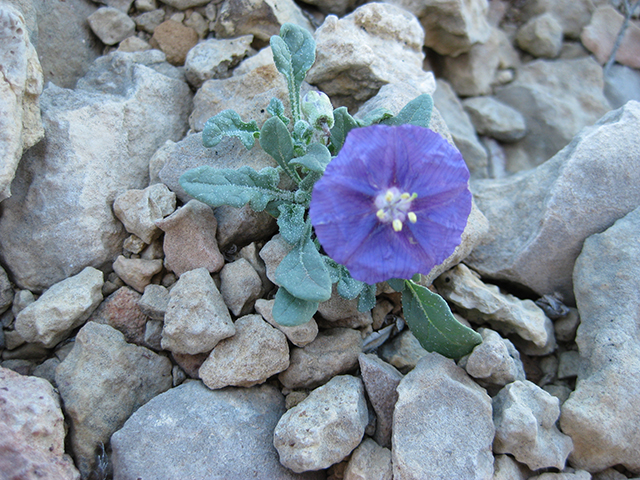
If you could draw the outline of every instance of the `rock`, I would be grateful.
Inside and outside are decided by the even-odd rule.
[[[362,312],[358,311],[358,298],[349,300],[344,298],[338,294],[335,283],[332,287],[332,294],[330,299],[319,303],[318,312],[322,317],[319,321],[320,327],[327,328],[343,327],[356,329],[369,326],[373,323],[371,312]]]
[[[597,0],[529,0],[523,4],[521,12],[526,20],[538,15],[549,12],[562,25],[562,29],[565,36],[574,39],[578,39],[583,29],[589,22],[596,5],[604,3],[604,2]]]
[[[333,14],[339,17],[344,16],[348,11],[352,10],[354,6],[358,3],[356,0],[307,0],[304,2],[309,4],[314,5],[323,13],[328,14]]]
[[[411,331],[407,329],[403,331],[390,341],[381,346],[379,353],[382,359],[390,364],[402,372],[405,373],[413,369],[421,358],[428,353],[420,344]]]
[[[162,50],[165,54],[168,62],[173,65],[178,66],[184,65],[188,51],[197,44],[199,39],[197,32],[193,29],[173,20],[166,20],[156,27],[149,42],[152,47]]]
[[[170,297],[169,291],[164,287],[160,285],[150,284],[145,287],[144,293],[138,302],[139,308],[143,314],[154,320],[163,320],[167,309]]]
[[[358,446],[363,436],[368,420],[368,414],[363,385],[359,378],[346,375],[340,375],[333,378],[326,384],[312,391],[307,398],[286,412],[275,427],[273,443],[278,452],[281,464],[298,473],[323,469],[341,461]]]
[[[482,343],[474,348],[472,352],[467,358],[463,366],[469,375],[479,380],[481,385],[484,383],[493,385],[504,386],[517,380],[525,380],[525,374],[519,353],[510,341],[502,338],[497,332],[481,327],[478,331],[483,337]]]
[[[601,232],[640,204],[640,191],[619,187],[640,182],[637,152],[640,148],[637,132],[640,127],[640,103],[631,101],[620,109],[609,113],[594,126],[584,129],[569,146],[549,161],[534,170],[503,179],[473,181],[471,187],[475,200],[489,221],[490,229],[486,242],[475,250],[464,262],[485,277],[511,281],[526,286],[541,295],[559,292],[567,305],[573,303],[573,269],[584,240],[593,233]]]
[[[576,389],[562,407],[561,429],[573,439],[575,447],[569,459],[573,466],[595,472],[616,465],[623,465],[634,473],[640,472],[639,432],[629,427],[640,421],[637,405],[640,389],[640,351],[635,340],[640,310],[637,296],[639,271],[637,243],[628,241],[640,232],[640,209],[636,208],[601,234],[593,235],[586,240],[574,268],[575,294],[581,320],[576,339],[580,356]]]
[[[563,470],[566,460],[573,448],[573,444],[570,437],[561,433],[555,425],[560,415],[559,400],[531,382],[518,380],[504,387],[493,400],[493,413],[496,431],[494,449],[496,453],[510,453],[520,462],[525,464],[533,470],[552,467]]]
[[[262,282],[259,276],[255,270],[247,260],[241,258],[233,262],[225,264],[220,273],[220,278],[221,284],[220,291],[225,303],[235,316],[240,316],[248,314],[253,309],[255,301],[259,298],[262,292]]]
[[[207,19],[202,14],[197,11],[192,11],[191,13],[183,22],[186,26],[191,28],[195,30],[201,40],[205,38],[209,32],[209,23]]]
[[[163,184],[154,184],[142,190],[129,190],[116,197],[113,206],[116,217],[123,223],[127,231],[142,239],[148,245],[163,232],[154,223],[174,212],[176,207],[176,195]]]
[[[526,480],[530,478],[531,472],[527,467],[517,462],[511,457],[507,455],[495,455],[494,464],[494,475],[492,480]]]
[[[274,300],[257,299],[255,303],[255,310],[262,316],[264,320],[285,334],[289,341],[298,347],[303,347],[313,341],[316,337],[318,333],[318,326],[314,318],[305,324],[294,327],[287,327],[279,325],[273,318],[272,312]]]
[[[508,169],[512,172],[536,166],[546,161],[568,144],[581,128],[593,124],[611,108],[603,94],[603,71],[591,57],[567,60],[540,60],[528,63],[519,68],[514,82],[495,90],[496,99],[510,106],[521,113],[525,117],[528,133],[522,140],[505,148],[509,162]]]
[[[87,18],[87,20],[92,30],[101,41],[107,45],[113,45],[118,43],[128,37],[132,36],[135,32],[136,23],[125,13],[116,8],[108,7],[101,7]]]
[[[148,33],[153,34],[155,30],[158,26],[164,22],[165,16],[165,12],[163,8],[159,8],[154,10],[142,13],[134,17],[133,19],[135,22],[138,29],[144,31]]]
[[[589,472],[583,470],[579,470],[572,473],[545,473],[531,477],[529,477],[529,480],[591,480],[591,476]]]
[[[562,48],[563,30],[560,24],[551,13],[547,13],[534,17],[524,24],[518,31],[516,39],[518,46],[535,57],[542,58],[554,58],[558,56]]]
[[[23,376],[4,368],[0,367],[0,402],[2,406],[2,415],[0,415],[0,429],[3,433],[0,439],[0,470],[6,479],[26,479],[47,478],[65,480],[79,480],[80,476],[71,459],[65,452],[64,443],[66,431],[59,396],[47,381],[39,378]]]
[[[143,292],[146,286],[150,284],[153,276],[161,272],[163,267],[163,260],[148,260],[137,258],[129,258],[119,255],[113,265],[114,272],[127,284],[139,292]]]
[[[577,376],[579,369],[580,360],[580,356],[578,351],[567,351],[560,354],[557,375],[558,379],[564,379],[573,378]]]
[[[502,293],[498,286],[484,284],[477,275],[464,265],[460,264],[453,269],[445,273],[435,281],[436,288],[443,297],[457,306],[467,320],[477,323],[488,322],[492,327],[506,335],[516,333],[522,338],[532,342],[537,346],[542,348],[555,344],[553,325],[550,319],[544,314],[543,310],[530,300],[521,300],[509,294]]]
[[[259,255],[263,260],[265,262],[266,274],[268,278],[271,282],[275,283],[275,271],[282,260],[293,248],[280,234],[276,234],[266,243],[260,251]]]
[[[222,340],[235,334],[236,330],[221,295],[207,270],[202,267],[183,274],[170,292],[170,298],[164,318],[164,325],[162,335],[162,348],[177,353],[182,353],[191,355],[209,352]]]
[[[198,44],[190,50],[186,57],[185,66],[185,75],[188,81],[194,88],[198,89],[206,81],[213,78],[219,79],[231,76],[230,70],[238,64],[249,53],[253,39],[253,35],[245,35],[234,39],[209,39]]]
[[[224,264],[224,259],[218,248],[216,237],[217,222],[212,210],[209,206],[196,200],[190,200],[187,204],[165,219],[156,222],[157,226],[165,232],[163,248],[165,253],[165,265],[178,276],[197,268],[205,268],[212,273],[221,270]]]
[[[614,64],[605,78],[605,82],[604,93],[612,108],[616,109],[621,107],[630,100],[636,100],[640,99],[640,71],[622,65]]]
[[[422,52],[424,33],[417,19],[405,10],[395,6],[381,3],[367,3],[341,19],[330,14],[315,32],[317,45],[316,62],[307,75],[307,81],[330,96],[335,105],[344,105],[353,111],[366,100],[375,95],[384,84],[406,81],[416,86],[424,93],[433,93],[435,86],[433,74],[424,72],[422,66],[424,56]]]
[[[4,201],[0,227],[0,254],[20,288],[41,291],[89,266],[102,267],[109,265],[121,251],[125,233],[120,223],[113,216],[111,205],[116,195],[129,189],[144,188],[148,181],[148,163],[151,155],[167,138],[180,139],[186,128],[186,116],[190,108],[190,91],[185,82],[167,75],[178,73],[164,62],[161,52],[148,51],[133,54],[113,53],[99,59],[75,90],[63,90],[50,83],[40,97],[47,140],[30,149],[19,166],[13,185],[13,197]]]
[[[171,362],[165,357],[156,354],[145,348],[126,343],[123,334],[108,326],[89,322],[78,333],[72,350],[56,369],[56,381],[63,401],[66,417],[70,423],[70,439],[74,457],[79,470],[85,478],[94,466],[96,450],[101,444],[106,446],[112,434],[122,427],[127,418],[137,409],[155,396],[171,388]]]
[[[245,259],[254,269],[261,279],[263,292],[268,292],[273,289],[274,285],[266,276],[266,267],[263,261],[259,256],[259,247],[256,242],[252,242],[240,250],[237,257]]]
[[[454,57],[466,52],[476,43],[485,43],[489,37],[491,30],[487,18],[489,2],[485,0],[462,1],[458,0],[428,0],[423,2],[411,0],[393,0],[389,2],[406,9],[418,17],[425,31],[425,46],[431,48],[440,54]]]
[[[290,365],[288,369],[281,373],[278,377],[282,384],[289,389],[304,388],[313,388],[323,384],[336,375],[344,374],[352,369],[357,365],[362,346],[362,338],[359,331],[345,328],[336,328],[320,331],[315,340],[302,348],[296,347],[292,348],[290,354]]]
[[[591,18],[591,22],[583,29],[580,38],[584,46],[593,53],[600,64],[605,64],[610,56],[616,39],[624,21],[624,16],[611,5],[602,5],[596,9]],[[615,61],[636,69],[640,68],[640,26],[630,22],[616,54]]]
[[[14,293],[13,288],[5,270],[0,266],[0,313],[3,313],[11,307],[13,301]]]
[[[392,480],[393,476],[393,471],[391,461],[391,450],[380,446],[374,441],[366,437],[362,442],[353,452],[344,473],[344,480]]]
[[[281,332],[267,324],[259,315],[247,315],[236,320],[235,324],[236,334],[218,343],[199,369],[199,376],[208,388],[215,389],[231,386],[249,387],[263,383],[270,377],[286,369],[289,365],[289,348],[285,335]]]
[[[97,309],[92,314],[89,320],[96,323],[109,325],[119,331],[124,335],[126,341],[138,345],[146,345],[144,340],[147,318],[143,313],[138,306],[141,295],[128,287],[121,287],[103,301]]]
[[[281,26],[285,23],[292,23],[305,28],[313,32],[313,27],[301,10],[292,0],[254,0],[247,2],[236,0],[224,0],[218,8],[218,12],[213,30],[218,38],[232,38],[251,34],[258,40],[268,43],[271,36],[279,34]]]
[[[10,187],[23,152],[45,137],[40,115],[39,98],[43,88],[43,75],[36,51],[29,39],[24,17],[18,10],[7,4],[3,4],[0,8],[0,64],[3,74],[0,84],[0,143],[0,158],[4,159],[0,165],[0,202],[11,195]]]
[[[434,353],[428,353],[418,363],[414,369],[404,377],[397,388],[398,396],[393,419],[392,455],[394,479],[399,480],[424,478],[448,480],[454,478],[491,480],[493,472],[493,458],[491,447],[494,436],[490,397],[460,368],[451,360]]]
[[[15,322],[15,327],[22,338],[29,342],[39,342],[49,348],[54,346],[68,335],[71,331],[84,323],[102,300],[103,273],[91,267],[88,267],[78,274],[54,285],[45,292],[34,302],[25,307],[17,316]]]
[[[488,136],[504,142],[510,142],[517,141],[526,135],[526,125],[524,117],[516,110],[498,101],[492,97],[476,97],[463,100],[462,104],[478,134]]]
[[[142,476],[155,479],[203,478],[261,478],[277,480],[320,480],[320,474],[294,474],[279,463],[277,452],[273,445],[273,430],[285,410],[283,397],[277,389],[270,385],[248,388],[228,388],[220,390],[209,390],[201,382],[190,381],[159,395],[137,410],[111,440],[114,477],[123,480],[135,480]]]
[[[391,365],[381,360],[377,355],[360,353],[359,358],[359,363],[361,374],[369,400],[376,414],[376,430],[373,437],[376,442],[383,447],[390,447],[394,409],[398,396],[396,388],[404,376],[395,368]]]
[[[474,127],[468,114],[448,82],[442,79],[438,79],[436,83],[437,87],[433,95],[434,105],[440,112],[444,120],[449,128],[456,147],[459,149],[468,167],[473,178],[486,178],[488,174],[488,170],[487,153],[479,141]]]

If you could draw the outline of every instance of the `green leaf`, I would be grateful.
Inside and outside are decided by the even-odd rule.
[[[314,143],[309,146],[307,152],[304,156],[292,159],[290,163],[294,165],[298,165],[304,167],[313,172],[322,174],[331,160],[332,158],[328,148],[319,143]]]
[[[331,153],[335,155],[339,152],[343,145],[349,131],[358,127],[356,120],[349,114],[346,107],[338,107],[334,112],[334,119],[335,123],[333,128],[330,130],[331,134],[331,143],[336,151]]]
[[[255,121],[251,121],[247,123],[243,122],[239,114],[233,110],[224,110],[208,120],[205,124],[202,136],[204,146],[208,148],[214,147],[220,143],[225,136],[238,137],[247,149],[251,149],[254,146],[255,138],[259,138],[260,132]]]
[[[448,305],[443,298],[426,288],[411,281],[405,281],[405,287],[402,293],[402,298],[404,317],[409,327],[422,346],[428,351],[439,353],[450,358],[457,359],[471,352],[475,346],[482,342],[482,337],[476,332],[458,322],[453,315]]]
[[[306,226],[304,217],[306,210],[304,206],[299,204],[283,204],[278,207],[280,214],[277,218],[277,222],[280,234],[290,244],[295,245],[302,239]]]
[[[392,289],[393,289],[397,292],[401,292],[404,290],[405,286],[405,280],[403,279],[390,279],[386,281]]]
[[[362,127],[369,126],[373,124],[377,124],[385,120],[389,119],[393,117],[393,113],[389,110],[383,107],[380,107],[373,110],[361,119],[357,120],[358,125]]]
[[[280,287],[276,293],[272,314],[275,321],[282,326],[293,327],[305,324],[312,319],[313,315],[317,312],[318,306],[318,302],[312,302],[303,300],[292,295],[284,288]]]
[[[293,193],[276,189],[279,182],[279,174],[275,168],[267,167],[258,172],[247,166],[236,169],[219,169],[209,166],[202,166],[186,172],[181,176],[179,182],[183,189],[192,197],[213,207],[228,205],[239,208],[249,203],[255,211],[263,211],[268,203],[278,199],[284,200],[293,198]]]
[[[305,238],[288,253],[277,268],[275,274],[276,283],[286,288],[291,295],[304,300],[314,302],[321,302],[327,300],[331,297],[331,282],[330,277],[322,257],[311,240],[309,231]]]
[[[280,118],[286,126],[289,123],[290,119],[285,115],[285,111],[283,103],[277,98],[273,97],[270,102],[267,108],[267,112],[271,115]]]
[[[337,292],[344,298],[349,300],[354,299],[360,294],[364,286],[364,283],[354,279],[347,273],[342,275],[337,284]]]
[[[294,157],[294,151],[292,138],[284,122],[278,117],[270,117],[263,125],[260,135],[260,143],[263,150],[268,154],[275,159],[278,164],[293,179],[299,184],[300,178],[293,168],[289,165],[289,161]]]
[[[381,123],[389,125],[395,125],[410,124],[427,128],[429,127],[431,119],[433,107],[433,100],[430,94],[422,94],[411,101],[401,110],[397,116],[383,121]]]
[[[376,303],[376,299],[375,295],[377,289],[375,285],[364,284],[358,300],[358,311],[363,312],[367,312],[371,310],[375,307]]]
[[[315,54],[316,44],[310,32],[304,28],[291,23],[286,23],[282,25],[279,36],[271,37],[271,44],[274,57],[274,61],[278,70],[288,79],[293,79],[299,86],[305,78],[307,72],[311,67],[315,61]]]

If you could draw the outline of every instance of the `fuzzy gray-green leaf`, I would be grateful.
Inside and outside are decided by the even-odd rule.
[[[433,100],[430,94],[422,94],[411,101],[402,109],[396,117],[390,118],[382,121],[381,124],[394,125],[410,124],[427,128],[430,126],[431,119],[433,108]]]
[[[278,164],[293,178],[295,172],[289,165],[289,161],[294,157],[293,142],[290,133],[285,125],[279,117],[270,117],[263,125],[260,136],[260,143],[263,150],[268,154],[275,159]]]
[[[276,322],[282,326],[291,327],[302,325],[310,321],[318,308],[318,302],[312,302],[303,300],[292,295],[284,288],[280,287],[275,296],[275,300],[272,312],[273,317]]]
[[[331,152],[335,155],[339,152],[343,145],[347,135],[350,130],[358,127],[356,120],[349,114],[346,107],[338,107],[334,112],[334,127],[330,130],[331,134],[331,143],[335,150]]]
[[[243,122],[239,114],[233,110],[224,110],[207,121],[204,127],[202,137],[204,146],[208,148],[216,147],[225,136],[238,137],[246,148],[250,149],[254,146],[255,140],[260,134],[256,121]]]
[[[328,148],[319,143],[315,143],[310,145],[307,152],[304,156],[293,159],[290,163],[296,165],[302,166],[313,172],[319,173],[323,173],[332,158]]]
[[[279,231],[283,238],[290,244],[295,245],[302,239],[306,226],[304,217],[306,210],[304,206],[299,204],[283,204],[278,207],[279,213],[277,220]]]

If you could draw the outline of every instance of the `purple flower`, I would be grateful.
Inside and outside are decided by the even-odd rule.
[[[349,133],[340,154],[329,163],[323,176],[315,185],[310,206],[310,218],[321,245],[331,258],[347,267],[353,278],[371,284],[394,278],[410,278],[417,273],[427,274],[451,255],[459,243],[471,209],[471,194],[468,188],[469,172],[460,153],[438,134],[430,129],[411,125],[391,126],[374,125],[353,130]]]

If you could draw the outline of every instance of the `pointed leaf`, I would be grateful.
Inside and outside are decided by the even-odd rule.
[[[215,147],[226,136],[238,137],[247,149],[251,149],[255,142],[255,138],[259,137],[260,133],[255,120],[247,123],[243,122],[239,114],[233,110],[224,110],[207,121],[204,127],[202,137],[204,146],[208,148]]]
[[[383,107],[380,107],[373,110],[361,119],[357,120],[358,125],[362,127],[380,123],[384,120],[389,119],[393,117],[393,113],[389,110]]]
[[[295,245],[301,240],[306,228],[305,219],[304,217],[306,210],[304,206],[299,204],[283,204],[278,207],[280,214],[277,219],[280,234],[290,244]]]
[[[291,160],[291,164],[303,166],[309,170],[318,173],[323,173],[326,167],[332,158],[328,148],[319,143],[315,143],[310,145],[305,155]]]
[[[336,152],[332,152],[335,156],[339,152],[343,145],[347,135],[350,130],[358,127],[356,120],[349,114],[346,107],[338,107],[334,112],[334,119],[335,123],[333,128],[330,130],[331,134],[331,142]]]
[[[414,335],[427,351],[439,353],[450,358],[457,359],[471,352],[475,346],[482,342],[482,337],[476,332],[460,323],[456,320],[444,299],[427,288],[410,281],[405,281],[405,287],[402,293],[402,301],[405,320]]]
[[[311,34],[307,29],[291,23],[284,23],[281,28],[280,32],[280,36],[287,46],[290,53],[291,63],[291,67],[294,79],[299,86],[305,78],[307,72],[311,67],[315,61],[315,56],[316,44]]]
[[[430,124],[433,107],[433,100],[430,94],[422,94],[411,101],[401,110],[397,116],[380,122],[383,124],[392,125],[412,124],[418,126],[428,128]]]
[[[273,97],[270,102],[267,108],[267,111],[270,115],[275,116],[281,119],[285,125],[289,123],[290,119],[285,115],[285,110],[282,101],[277,98]]]
[[[285,172],[295,179],[294,175],[297,176],[294,170],[289,165],[289,161],[294,157],[293,142],[290,134],[287,128],[280,118],[276,117],[272,117],[265,122],[260,133],[260,144],[263,150],[275,159],[278,164],[285,170]]]
[[[375,296],[377,288],[376,285],[365,284],[360,294],[358,301],[358,308],[357,306],[359,312],[366,312],[370,311],[375,307],[376,303],[376,296]]]
[[[285,288],[280,287],[275,296],[275,300],[272,312],[273,317],[276,322],[282,326],[291,327],[302,325],[310,321],[318,308],[318,302],[310,302],[292,296]]]

